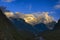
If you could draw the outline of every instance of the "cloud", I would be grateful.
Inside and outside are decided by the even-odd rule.
[[[53,7],[56,9],[60,9],[60,0],[58,0],[57,4]]]
[[[49,12],[36,12],[36,13],[31,13],[31,14],[23,14],[23,13],[19,13],[19,12],[13,13],[13,12],[5,12],[5,15],[9,18],[12,17],[12,18],[22,18],[22,19],[25,19],[27,23],[27,22],[33,25],[34,24],[35,25],[35,24],[38,24],[38,23],[43,22],[43,23],[48,23],[53,21],[53,17],[51,17],[50,15],[48,15],[49,14]],[[35,23],[35,24],[34,24]]]
[[[3,2],[12,2],[16,0],[14,0],[0,0]]]
[[[30,17],[30,16],[33,17],[33,16],[36,18],[36,20],[34,19],[34,21],[31,22],[34,23],[34,21],[37,21],[35,22],[37,25],[38,23],[43,22],[43,23],[49,23],[49,22],[52,22],[54,18],[49,15],[50,12],[35,12],[35,13],[31,13],[31,14],[30,13],[28,17]],[[34,15],[32,16],[32,15]]]
[[[56,9],[60,9],[60,4],[56,5],[53,7]]]
[[[58,3],[60,3],[60,0],[58,0],[57,4]]]
[[[13,17],[14,15],[14,13],[12,12],[5,12],[5,14],[9,19],[9,17]]]
[[[35,13],[37,14],[36,17],[37,15],[37,20],[40,22],[47,23],[52,22],[53,18],[49,15],[48,16],[49,12],[42,12],[39,14]]]

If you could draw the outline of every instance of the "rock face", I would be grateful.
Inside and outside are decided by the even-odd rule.
[[[41,23],[45,23],[43,24],[49,23],[53,21],[52,17],[47,14],[49,13],[43,13],[39,16],[37,17],[39,18],[37,18],[40,24]]]
[[[21,38],[18,33],[14,26],[14,24],[13,26],[9,19],[7,19],[7,18],[0,9],[0,40],[22,40],[19,38]]]
[[[47,27],[44,23],[40,23],[34,26],[37,31],[36,34],[37,32],[37,34],[45,31],[49,29]]]
[[[16,18],[14,17],[19,18],[20,18],[24,19],[26,23],[28,23],[32,25],[36,25],[37,24],[42,23],[46,24],[52,22],[53,20],[54,19],[50,16],[48,16],[50,15],[46,12],[40,14],[38,13],[34,14],[36,13],[32,14],[34,13],[30,14],[25,14],[17,12],[16,13],[10,12],[5,12],[5,14],[7,17],[11,17]]]
[[[43,36],[45,40],[60,40],[60,20],[58,20],[58,23],[56,23],[54,30],[49,31],[51,30],[49,30],[42,33],[41,36]]]
[[[37,24],[37,20],[34,15],[30,14],[25,14],[24,17],[25,22],[26,22],[32,25],[36,25]]]
[[[54,28],[54,30],[57,30],[55,29],[60,30],[60,20],[59,18],[58,23],[57,22]]]
[[[47,31],[43,32],[40,36],[41,36],[46,40],[60,40],[60,30],[56,30],[52,31]]]
[[[16,27],[19,32],[24,38],[25,39],[26,38],[27,39],[31,39],[32,40],[32,39],[34,35],[33,33],[35,32],[35,31],[31,25],[25,22],[25,20],[21,19],[17,18],[19,19],[13,18],[11,18],[13,23]]]
[[[5,16],[1,10],[0,11],[0,40],[33,40],[32,37],[33,39],[33,34],[31,32],[25,31],[17,31],[15,27],[9,19]],[[31,36],[28,36],[29,35]]]

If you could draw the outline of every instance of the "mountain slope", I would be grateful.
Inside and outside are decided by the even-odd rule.
[[[19,18],[15,19],[17,18],[10,18],[13,20],[11,20],[15,26],[18,26],[16,28],[19,30],[23,30],[28,31],[34,33],[35,33],[36,30],[35,30],[33,26],[25,22],[23,19]]]
[[[54,29],[50,31],[51,30],[48,30],[42,33],[41,36],[43,36],[45,40],[60,40],[60,20],[58,20],[58,24],[57,22]]]
[[[0,9],[0,40],[22,40],[20,38],[22,37],[20,36],[19,35],[19,34],[14,26],[14,24],[13,26],[9,19],[7,19],[7,18]]]

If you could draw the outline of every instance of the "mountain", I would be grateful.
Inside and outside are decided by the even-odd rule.
[[[33,28],[35,27],[25,22],[26,21],[20,18],[11,18],[11,20],[15,26],[16,26],[17,30],[25,30],[33,33],[34,35],[36,33],[36,29]]]
[[[12,25],[11,21],[8,19],[7,18],[0,9],[0,40],[16,40],[14,39],[19,40],[20,40],[21,36],[20,38],[19,34],[14,26],[15,25]]]
[[[59,18],[58,23],[56,23],[54,29],[50,31],[50,30],[45,31],[40,34],[40,36],[41,36],[46,40],[60,40],[60,20]]]
[[[0,40],[33,40],[34,35],[30,32],[29,31],[25,31],[25,30],[24,31],[22,30],[22,31],[18,31],[15,25],[13,25],[13,23],[4,15],[4,13],[0,10]],[[21,25],[21,24],[20,25]],[[22,26],[21,26],[22,27]],[[28,35],[29,35],[29,36]]]
[[[57,22],[53,21],[46,24],[46,25],[49,30],[53,30],[56,23]]]
[[[33,33],[34,34],[39,34],[37,33],[42,32],[49,29],[47,27],[44,23],[40,23],[33,26],[25,22],[25,20],[20,18],[10,18],[14,25],[16,26],[17,30],[25,30]]]
[[[34,26],[40,23],[44,23],[47,27],[48,29],[52,30],[54,26],[56,23],[53,19],[53,17],[52,17],[47,13],[49,12],[38,13],[26,14],[21,13],[17,12],[16,13],[10,12],[5,12],[5,15],[11,20],[12,17],[14,19],[19,19],[17,21],[17,23],[20,18],[25,20],[25,22],[33,26]],[[16,21],[17,20],[15,20],[15,21]],[[10,18],[10,17],[11,17],[11,18]]]
[[[7,17],[11,17],[16,18],[14,17],[19,18],[21,18],[25,20],[25,22],[26,22],[32,25],[35,25],[39,23],[44,23],[44,24],[54,21],[53,19],[54,18],[50,16],[47,12],[41,13],[37,13],[33,14],[35,13],[28,14],[30,13],[26,14],[21,13],[17,12],[15,13],[11,12],[13,13],[9,12],[5,12],[5,14]]]
[[[42,32],[49,29],[47,26],[51,27],[49,26],[51,26],[52,29],[55,24],[55,22],[53,21],[48,24],[49,23],[45,24],[43,22],[36,24],[33,26],[30,24],[26,22],[25,21],[25,20],[21,18],[17,18],[11,17],[8,19],[12,19],[11,20],[15,26],[18,26],[16,28],[19,30],[27,30],[35,34],[41,32]],[[27,14],[27,16],[28,16],[28,15]],[[26,17],[26,16],[25,15],[25,17]]]
[[[55,29],[59,30],[60,28],[60,20],[59,18],[58,23],[56,23],[54,29],[57,30]]]
[[[16,19],[17,18],[11,18],[12,23],[16,26],[16,28],[23,37],[24,35],[24,39],[28,39],[31,40],[29,39],[33,40],[31,39],[34,38],[36,32],[34,31],[36,31],[33,27],[33,26],[25,22],[26,21],[20,18]]]
[[[51,16],[46,12],[39,14],[41,13],[37,14],[39,13],[33,14],[34,13],[30,14],[25,14],[17,12],[15,13],[11,12],[13,13],[9,12],[5,12],[5,15],[8,17],[10,17],[18,19],[19,18],[20,20],[20,18],[24,19],[26,23],[33,25],[33,26],[37,24],[42,23],[46,24],[49,29],[53,29],[53,26],[56,24],[52,22],[55,22]]]
[[[23,19],[26,20],[24,21],[32,25],[36,25],[38,21],[37,20],[37,19],[34,15],[30,14],[25,14]]]
[[[49,30],[45,24],[43,23],[38,23],[40,24],[36,24],[34,27],[37,31],[37,33],[39,33],[43,32],[47,30]]]
[[[12,24],[14,24],[16,26],[16,28],[20,32],[20,31],[23,31],[24,32],[26,31],[26,34],[25,35],[30,32],[31,32],[31,34],[34,34],[36,37],[38,34],[43,32],[47,30],[52,30],[54,28],[54,25],[55,25],[55,21],[53,21],[52,17],[48,15],[47,13],[44,14],[44,13],[42,14],[41,15],[39,14],[39,16],[37,17],[37,19],[35,20],[35,16],[31,14],[24,14],[25,15],[21,14],[21,15],[19,13],[15,14],[15,16],[12,16],[8,18],[12,21]],[[31,22],[32,24],[36,24],[32,26],[30,23]],[[38,23],[34,21],[37,21],[38,20]],[[27,36],[26,38],[29,37]],[[21,17],[23,15],[23,17]],[[33,20],[31,20],[32,18]],[[28,22],[26,22],[27,20]],[[45,15],[43,16],[43,15]],[[19,14],[19,15],[18,14]],[[20,16],[19,15],[20,15]],[[21,18],[20,17],[21,17]],[[38,19],[39,19],[39,20]],[[22,34],[22,33],[21,33]],[[31,37],[31,36],[30,36]],[[33,36],[32,37],[33,37]]]

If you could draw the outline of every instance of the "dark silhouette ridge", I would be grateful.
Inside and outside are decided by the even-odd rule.
[[[37,33],[40,33],[49,29],[47,27],[44,23],[38,23],[40,24],[36,24],[34,27],[37,29]]]
[[[58,23],[57,22],[54,28],[54,30],[60,30],[60,20],[59,18]]]
[[[9,12],[11,11],[7,10],[5,6],[0,6],[0,9],[4,11],[2,12]]]
[[[20,18],[11,18],[11,20],[16,27],[20,34],[23,36],[25,35],[26,40],[27,39],[31,39],[32,40],[34,36],[35,30],[36,29],[33,29],[32,25],[29,24],[25,22],[26,21]],[[22,35],[22,33],[23,33],[23,34]]]
[[[55,28],[52,30],[48,30],[44,32],[41,33],[40,36],[44,37],[45,40],[60,40],[60,20],[59,18],[58,23],[55,24]]]
[[[60,19],[59,18],[58,23],[60,23]]]
[[[53,21],[46,24],[46,26],[47,26],[49,30],[53,30],[56,23],[57,22]]]
[[[13,24],[12,26],[12,24],[8,18],[3,14],[2,10],[0,10],[0,40],[21,40],[21,36],[19,36],[19,34],[14,26]]]
[[[36,30],[35,30],[33,26],[25,22],[26,21],[20,18],[11,18],[14,25],[18,27],[15,27],[19,30],[23,30],[28,31],[34,33],[35,33]]]
[[[23,19],[19,18],[15,19],[17,18],[11,18],[13,23],[13,24],[17,26],[16,28],[20,29],[18,30],[23,37],[25,34],[25,36],[24,40],[25,38],[31,40],[35,37],[37,36],[33,35],[36,34],[38,35],[39,31],[40,33],[46,30],[48,30],[48,29],[44,23],[40,23],[32,27],[30,24],[26,23]],[[22,33],[23,33],[23,34],[22,35]],[[27,34],[28,35],[26,35],[26,34]],[[33,33],[33,34],[32,34],[32,33]]]
[[[34,35],[30,32],[25,30],[18,31],[11,21],[5,16],[1,10],[0,11],[0,40],[33,40]],[[20,26],[24,27],[22,26],[25,24],[21,24],[24,22],[22,21],[24,20],[20,19]],[[26,24],[26,26],[27,26],[27,25]]]
[[[19,18],[11,18],[13,23],[13,24],[17,26],[16,28],[20,31],[21,30],[28,32],[31,32],[36,36],[37,33],[37,36],[39,32],[40,33],[44,31],[48,30],[48,29],[44,23],[40,23],[35,25],[36,26],[33,26],[25,22],[23,19]],[[34,36],[29,35],[32,37]],[[28,33],[30,34],[32,33]],[[26,34],[27,34],[27,33],[26,32]]]

